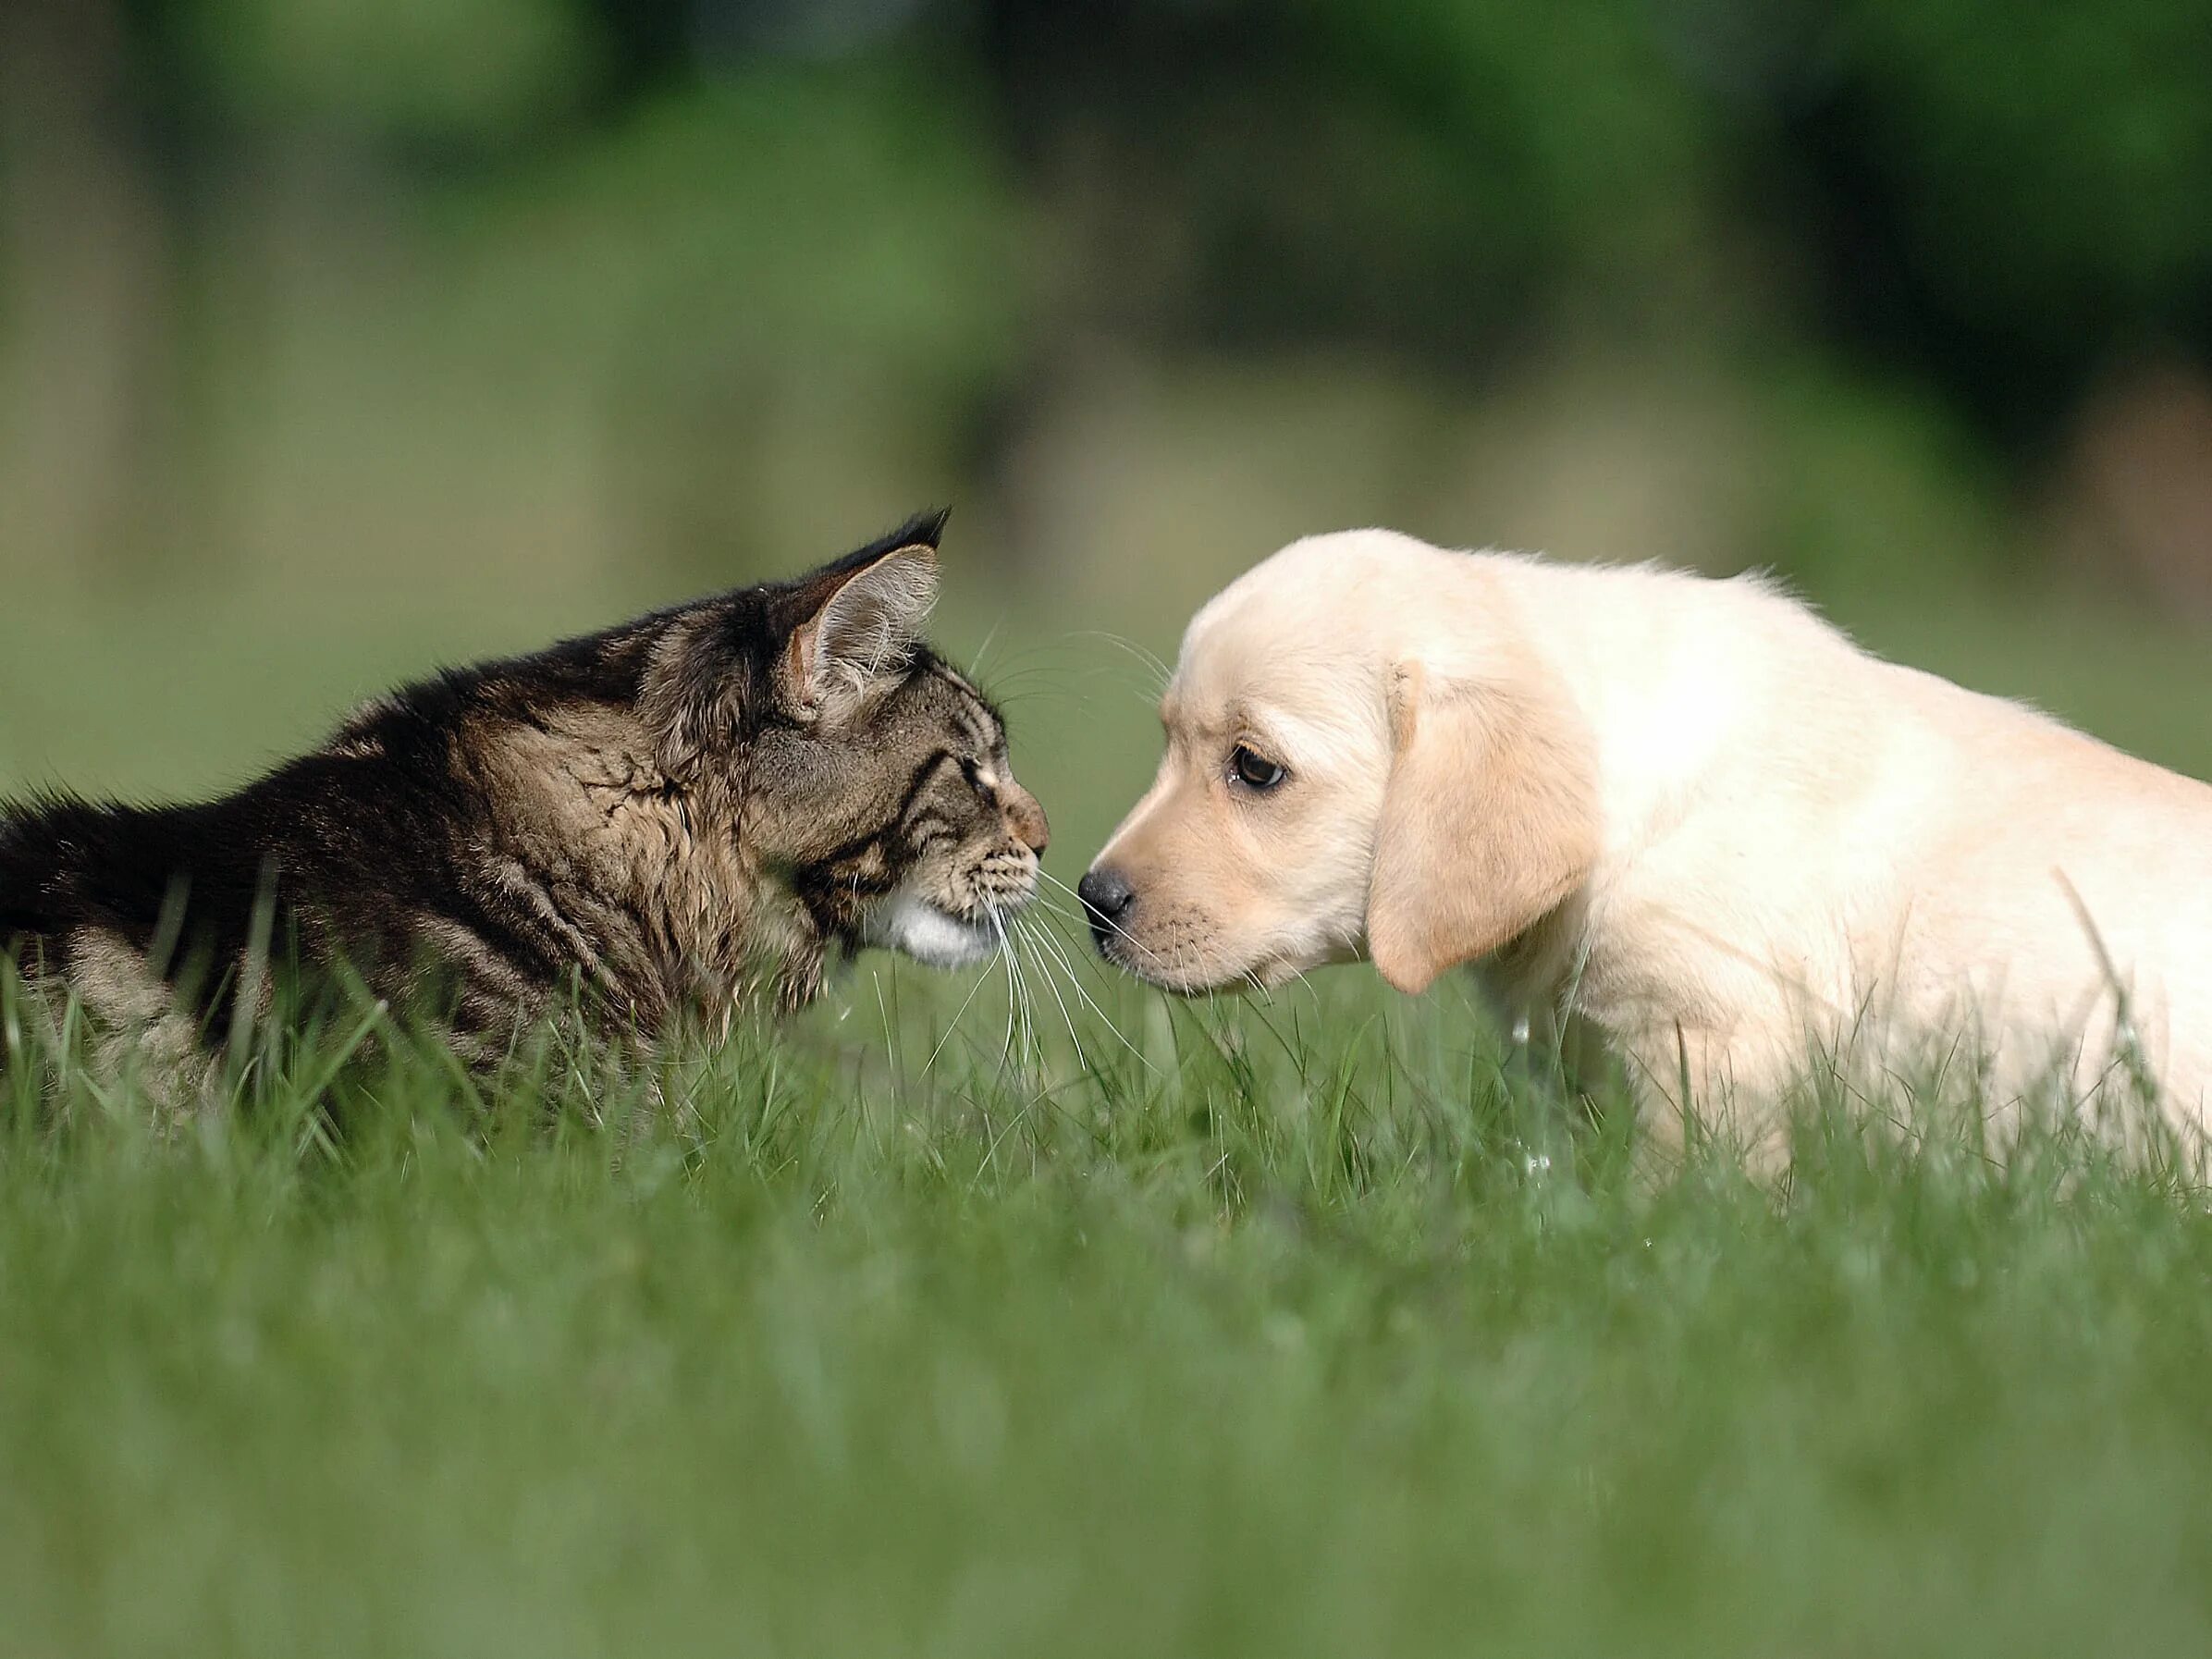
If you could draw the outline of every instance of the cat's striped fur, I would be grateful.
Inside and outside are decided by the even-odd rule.
[[[719,1022],[752,995],[792,1007],[815,994],[829,954],[882,942],[944,964],[985,954],[1003,916],[1033,896],[1046,819],[1011,773],[1002,722],[988,699],[923,644],[918,631],[933,598],[940,514],[922,518],[805,578],[718,595],[522,657],[437,674],[359,710],[320,748],[206,804],[145,807],[55,795],[0,810],[0,940],[32,982],[77,994],[96,1020],[173,1058],[209,1052],[289,975],[313,993],[340,979],[443,1021],[472,1052],[496,1054],[532,1019],[577,999],[598,1018],[649,1036],[687,1014]]]

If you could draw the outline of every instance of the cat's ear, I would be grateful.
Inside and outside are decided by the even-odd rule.
[[[836,719],[852,708],[878,677],[898,671],[908,663],[936,595],[936,547],[944,514],[918,517],[865,549],[797,582],[745,591],[684,608],[656,629],[638,696],[638,712],[653,738],[660,764],[672,777],[687,777],[711,756],[731,754],[749,724],[772,706],[803,720]]]
[[[793,630],[783,655],[782,676],[784,695],[800,713],[832,717],[852,706],[878,678],[903,668],[917,645],[938,592],[937,553],[933,539],[906,541],[866,560],[824,573],[802,590],[810,610]]]

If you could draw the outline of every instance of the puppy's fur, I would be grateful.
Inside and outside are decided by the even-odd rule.
[[[312,993],[351,974],[389,1002],[446,1022],[464,1052],[496,1059],[522,1025],[580,997],[594,1014],[649,1038],[681,1014],[718,1024],[750,995],[792,1007],[814,995],[829,952],[882,943],[944,965],[978,960],[996,944],[998,920],[1033,896],[1046,819],[1010,772],[1003,727],[990,704],[920,641],[934,593],[940,515],[932,515],[798,580],[728,592],[514,659],[485,663],[409,686],[355,714],[322,747],[218,801],[148,809],[61,797],[0,810],[0,939],[34,983],[78,996],[100,1024],[178,1064],[209,1052],[289,975]]]
[[[1195,617],[1162,707],[1168,749],[1158,776],[1086,878],[1103,950],[1128,969],[1177,990],[1284,978],[1321,963],[1367,955],[1395,987],[1416,992],[1452,965],[1476,962],[1522,1016],[1587,1015],[1615,1040],[1645,1100],[1773,1096],[1813,1061],[1845,1059],[1867,1073],[1977,1055],[1994,1098],[2012,1100],[2057,1075],[2076,1097],[2146,1066],[2175,1122],[2201,1131],[2212,1078],[2212,788],[2122,754],[2038,713],[1871,657],[1769,584],[1447,551],[1385,531],[1358,531],[1295,542],[1227,588]]]

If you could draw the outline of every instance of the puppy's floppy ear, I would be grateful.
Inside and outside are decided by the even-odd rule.
[[[803,603],[810,608],[793,629],[783,655],[781,673],[785,696],[802,713],[835,715],[857,697],[877,676],[903,666],[916,645],[938,592],[937,554],[933,539],[906,541],[873,557],[832,568],[802,587]]]
[[[1592,746],[1573,708],[1539,681],[1524,688],[1450,683],[1408,662],[1395,669],[1390,692],[1394,755],[1378,827],[1367,915],[1368,951],[1379,972],[1397,989],[1418,993],[1446,967],[1478,959],[1515,937],[1563,900],[1585,878],[1595,860],[1599,838]]]

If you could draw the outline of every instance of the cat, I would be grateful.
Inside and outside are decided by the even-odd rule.
[[[338,982],[429,1015],[473,1061],[499,1055],[532,1021],[566,1007],[650,1038],[683,1017],[722,1026],[749,1002],[794,1010],[817,994],[830,955],[884,945],[941,967],[977,963],[1001,943],[1006,920],[1034,898],[1048,821],[1011,770],[1005,726],[990,700],[928,647],[920,630],[937,593],[939,511],[796,580],[729,591],[523,656],[439,673],[363,707],[319,748],[206,804],[144,807],[57,794],[0,808],[0,944],[31,983],[74,994],[95,1022],[171,1059],[216,1052],[240,1019],[266,1013],[276,983],[329,990]]]

